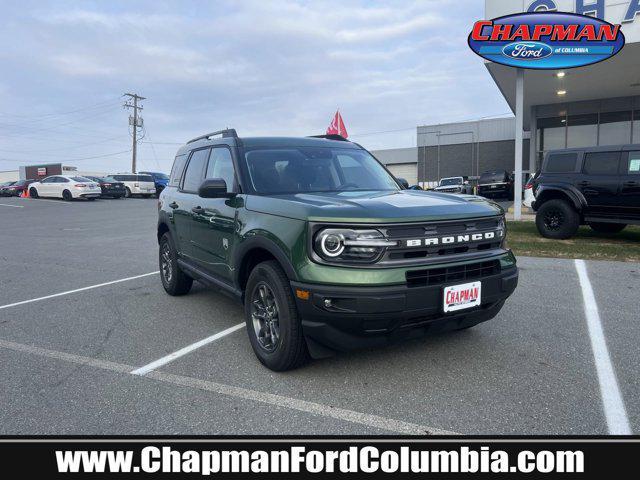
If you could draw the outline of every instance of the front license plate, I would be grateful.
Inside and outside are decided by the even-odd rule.
[[[481,282],[475,282],[466,284],[447,287],[444,290],[444,313],[451,312],[472,308],[481,305]]]

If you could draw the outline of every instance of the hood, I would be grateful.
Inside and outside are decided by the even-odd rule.
[[[245,208],[252,211],[316,222],[359,223],[394,223],[445,220],[501,215],[505,212],[500,206],[479,197],[466,195],[454,195],[432,192],[403,190],[395,192],[348,192],[326,193],[306,193],[270,196],[248,196]]]

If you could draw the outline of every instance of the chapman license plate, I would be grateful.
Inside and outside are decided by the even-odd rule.
[[[447,287],[444,290],[444,312],[447,313],[476,307],[481,305],[481,282],[474,282],[465,284]]]

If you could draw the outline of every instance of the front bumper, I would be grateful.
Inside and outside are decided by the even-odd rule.
[[[89,192],[87,193],[81,193],[77,195],[77,197],[82,198],[99,198],[101,195],[101,193],[95,192]]]
[[[468,282],[462,281],[415,287],[400,285],[377,287],[345,287],[307,284],[292,282],[293,291],[301,290],[310,292],[308,301],[296,297],[297,307],[302,319],[303,330],[313,357],[330,355],[334,351],[346,351],[358,348],[378,347],[431,333],[464,328],[489,320],[496,316],[509,296],[514,292],[518,282],[518,269],[514,266],[500,270],[498,274],[467,281],[482,281],[482,304],[478,307],[464,311],[445,314],[443,310],[443,292],[445,287]],[[326,299],[331,299],[333,308],[325,308]]]
[[[479,185],[477,190],[479,195],[490,195],[509,194],[511,190],[511,186],[508,184],[497,184],[495,185]]]

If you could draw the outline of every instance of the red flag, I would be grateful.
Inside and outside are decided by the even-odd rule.
[[[327,130],[326,135],[339,135],[344,138],[348,138],[348,134],[344,122],[338,109],[332,121]]]

